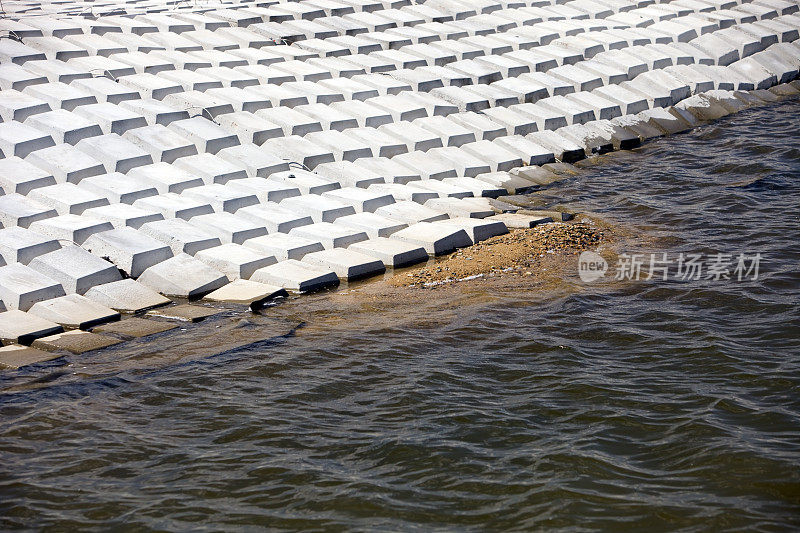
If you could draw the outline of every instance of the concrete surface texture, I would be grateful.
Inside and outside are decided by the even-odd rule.
[[[533,222],[492,206],[487,199],[548,184],[551,174],[539,167],[557,161],[572,162],[595,153],[632,148],[655,136],[674,134],[750,106],[800,93],[800,9],[797,2],[781,0],[682,1],[622,0],[603,2],[544,0],[494,2],[384,0],[375,2],[302,0],[173,2],[95,2],[4,1],[0,30],[0,267],[0,333],[5,342],[25,342],[69,328],[84,327],[169,303],[167,296],[234,302],[256,308],[286,291],[309,292],[416,263]],[[104,346],[106,340],[72,335],[39,342],[44,349]],[[13,360],[40,360],[35,349]]]

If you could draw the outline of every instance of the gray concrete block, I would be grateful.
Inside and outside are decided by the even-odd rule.
[[[228,280],[249,279],[256,270],[276,263],[277,259],[273,256],[262,254],[239,244],[228,243],[201,251],[196,254],[195,258],[227,276]]]
[[[0,267],[0,297],[9,310],[15,310],[28,311],[35,303],[65,295],[63,287],[57,282],[31,268],[20,263],[14,263]]]
[[[34,340],[61,332],[63,328],[55,323],[16,309],[0,313],[0,343],[7,344],[16,343],[29,346]],[[20,363],[9,365],[7,350],[13,346],[7,346],[0,357],[0,362],[6,366],[16,366]]]
[[[339,282],[337,275],[332,271],[290,259],[258,270],[250,277],[252,281],[279,286],[294,292],[310,292],[337,286]]]
[[[128,227],[124,227],[93,235],[83,243],[82,247],[98,257],[106,258],[131,277],[138,277],[144,270],[173,256],[170,247],[138,230]]]
[[[446,213],[421,205],[413,201],[402,200],[390,205],[384,206],[376,210],[376,214],[411,225],[420,222],[431,222],[439,220],[444,220],[450,217]]]
[[[28,118],[35,115],[51,111],[50,104],[44,100],[24,92],[14,89],[4,89],[0,94],[0,118],[5,122],[14,121],[23,122]],[[2,65],[3,68],[8,67],[13,65]]]
[[[105,198],[111,203],[118,203],[131,204],[139,199],[158,195],[158,190],[145,181],[116,172],[86,178],[79,183],[80,188],[93,193],[100,197]]]
[[[369,238],[386,237],[408,226],[401,222],[368,212],[362,212],[342,217],[336,220],[335,224],[353,230],[366,232]]]
[[[70,214],[66,214],[33,222],[30,226],[31,230],[40,234],[59,241],[73,242],[81,245],[92,234],[113,229],[113,227],[110,223],[94,219],[88,216],[81,216]]]
[[[56,181],[52,174],[16,156],[10,156],[0,160],[0,185],[5,192],[10,193],[17,193],[27,195],[33,190],[37,188],[55,185]]]
[[[240,163],[232,163],[212,154],[204,153],[194,156],[190,156],[178,159],[173,166],[191,175],[202,179],[203,183],[209,184],[214,183],[219,183],[224,184],[236,180],[243,179],[248,177],[246,167]],[[170,187],[171,192],[181,192]],[[189,187],[187,186],[182,186],[181,191]]]
[[[143,224],[138,231],[163,243],[168,245],[174,255],[182,253],[193,255],[201,250],[221,245],[220,239],[213,234],[203,230],[182,219],[167,219]]]
[[[117,281],[96,286],[88,290],[85,295],[89,299],[110,308],[123,313],[136,313],[168,304],[170,300],[151,289],[132,279],[124,279]]]
[[[428,222],[419,222],[408,227],[394,234],[391,238],[423,247],[427,251],[429,255],[441,255],[453,252],[456,248],[465,247],[471,245],[471,240],[464,229]]]
[[[49,147],[55,144],[51,136],[44,134],[36,129],[16,121],[0,123],[0,151],[6,157],[17,156],[21,158],[25,157],[33,151]]]
[[[112,264],[77,246],[67,246],[34,258],[28,266],[61,284],[67,294],[85,294],[91,287],[120,280],[121,276],[118,269]]]
[[[61,183],[65,182],[78,183],[85,178],[105,174],[106,170],[103,164],[72,146],[68,144],[60,144],[30,153],[25,160],[53,176],[56,182]]]
[[[372,257],[353,250],[337,248],[308,254],[303,258],[303,262],[315,266],[334,271],[339,278],[349,281],[366,278],[384,273],[385,269],[383,262]]]
[[[280,261],[291,259],[299,260],[306,254],[325,249],[323,245],[318,239],[308,238],[293,234],[275,233],[271,233],[267,235],[247,240],[243,244],[244,247],[262,255],[267,257],[271,256]]]
[[[190,223],[195,226],[219,238],[222,243],[235,243],[240,244],[249,239],[268,234],[265,225],[257,223],[245,217],[240,217],[227,212],[220,212],[211,214],[198,216],[191,219]]]
[[[201,297],[220,288],[228,283],[227,277],[220,272],[201,261],[186,254],[181,253],[159,264],[151,266],[142,273],[138,280],[142,284],[166,296],[188,298],[192,299]]]
[[[34,304],[29,311],[30,314],[61,325],[67,328],[84,330],[100,324],[120,320],[120,313],[78,294],[70,294],[65,296]]]

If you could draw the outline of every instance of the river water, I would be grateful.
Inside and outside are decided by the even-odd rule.
[[[360,294],[358,287],[290,300],[246,319],[232,311],[217,319],[118,348],[0,374],[0,522],[2,529],[105,530],[495,530],[791,530],[800,525],[800,104],[797,100],[743,112],[688,133],[654,141],[635,151],[614,154],[538,194],[546,201],[600,217],[626,233],[604,279],[588,285],[574,275],[560,284],[496,288],[465,283],[443,290],[400,291],[400,297]],[[705,269],[700,279],[683,279],[677,272],[677,257],[698,253]],[[669,276],[647,279],[650,253],[667,254]],[[740,253],[749,268],[760,252],[759,273],[739,277],[735,269]],[[635,256],[644,258],[640,278],[631,270],[616,268]],[[732,279],[707,279],[714,257]]]

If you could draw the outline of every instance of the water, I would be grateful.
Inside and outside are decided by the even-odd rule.
[[[659,140],[635,152],[619,153],[542,193],[542,197],[620,224],[620,253],[762,253],[760,280],[624,281],[585,286],[573,276],[557,286],[496,288],[477,284],[408,293],[398,299],[345,291],[296,299],[240,323],[233,313],[206,324],[88,357],[74,357],[0,376],[0,520],[5,529],[23,527],[62,530],[252,530],[260,528],[334,530],[527,530],[531,529],[786,530],[800,527],[800,284],[798,243],[800,192],[800,102],[747,111],[687,134]]]

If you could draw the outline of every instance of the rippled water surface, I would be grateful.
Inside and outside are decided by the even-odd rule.
[[[687,134],[657,140],[634,152],[617,153],[541,194],[573,210],[590,211],[626,230],[627,253],[762,253],[759,280],[638,281],[584,285],[567,279],[561,289],[484,291],[473,288],[410,292],[403,302],[369,301],[343,291],[292,300],[242,322],[233,314],[172,334],[83,357],[76,356],[0,375],[0,523],[4,528],[159,530],[209,529],[426,530],[632,529],[665,530],[788,530],[800,527],[800,222],[800,102],[790,102],[740,113]]]

